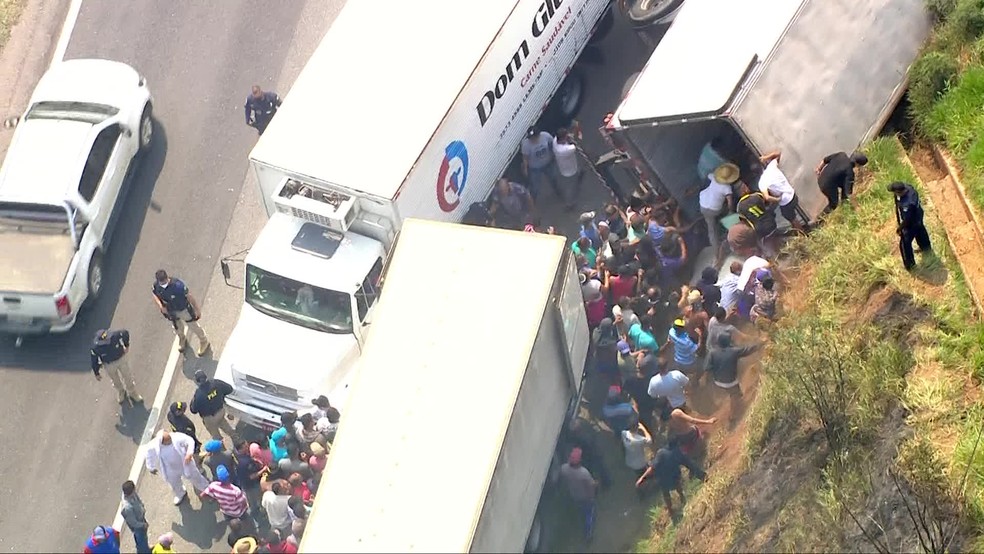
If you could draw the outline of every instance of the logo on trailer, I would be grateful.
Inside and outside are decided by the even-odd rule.
[[[445,155],[437,178],[437,198],[440,208],[445,212],[452,212],[458,207],[467,181],[468,173],[468,153],[465,144],[461,141],[456,140],[448,144],[445,151]]]

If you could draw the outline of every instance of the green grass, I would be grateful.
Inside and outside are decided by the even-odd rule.
[[[836,550],[846,547],[832,528],[851,529],[841,505],[860,511],[872,490],[871,476],[886,468],[874,453],[892,428],[888,416],[896,406],[906,406],[912,438],[902,440],[894,464],[916,487],[942,486],[962,507],[974,532],[984,528],[984,445],[973,450],[984,413],[967,395],[966,384],[984,365],[984,327],[975,322],[970,294],[925,192],[905,159],[898,140],[889,138],[873,141],[867,148],[870,174],[857,196],[857,208],[837,210],[821,229],[789,246],[794,265],[808,268],[794,294],[805,296],[799,312],[787,314],[774,329],[768,353],[762,362],[763,382],[748,417],[746,453],[751,461],[780,436],[786,445],[797,435],[803,436],[822,427],[816,410],[797,375],[817,375],[815,383],[833,396],[837,386],[829,369],[837,360],[845,366],[842,448],[828,451],[811,478],[786,485],[797,488],[792,499],[774,517],[771,527],[782,529],[774,547],[783,550]],[[894,228],[894,202],[885,185],[898,180],[916,185],[927,206],[927,222],[939,258],[924,258],[913,275],[902,269]],[[732,516],[719,514],[727,496],[711,471],[711,478],[691,504],[700,510],[688,510],[688,516],[736,522],[735,529],[744,532],[748,515]],[[908,297],[908,316],[879,322],[864,314],[873,293],[883,290]],[[669,551],[680,542],[676,528],[658,537],[658,551]],[[718,500],[701,498],[705,492],[717,491]],[[786,463],[808,463],[809,455]],[[966,495],[959,494],[967,474]],[[728,474],[726,485],[734,482],[737,476]],[[754,464],[742,464],[743,472]]]
[[[12,28],[17,22],[23,10],[26,0],[0,0],[0,51],[1,53],[10,36],[10,32]]]

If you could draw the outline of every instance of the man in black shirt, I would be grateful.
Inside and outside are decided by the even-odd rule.
[[[152,288],[152,292],[155,303],[163,316],[171,322],[175,333],[179,340],[179,351],[183,352],[187,345],[188,329],[197,336],[199,343],[197,354],[201,356],[206,352],[209,346],[209,341],[199,322],[202,312],[200,306],[183,281],[169,276],[165,270],[161,269],[155,273],[155,278]]]
[[[190,412],[199,415],[202,419],[205,427],[214,439],[221,439],[220,428],[226,432],[230,437],[234,437],[234,430],[225,416],[224,403],[225,397],[233,392],[233,387],[224,381],[209,379],[203,370],[197,370],[194,375],[197,387],[190,405]]]
[[[759,192],[752,191],[751,187],[746,183],[742,183],[741,190],[741,195],[737,205],[737,212],[741,220],[753,229],[758,237],[761,249],[768,258],[774,255],[775,249],[772,243],[772,238],[778,228],[775,217],[775,210],[778,203],[777,199]]]
[[[836,209],[841,201],[846,201],[853,203],[852,195],[855,178],[855,168],[866,165],[868,161],[867,156],[856,152],[849,156],[843,152],[838,152],[824,157],[815,170],[818,177],[818,186],[829,202],[823,213],[828,213]]]
[[[129,370],[126,356],[130,342],[130,333],[126,330],[115,330],[99,329],[95,335],[90,351],[90,358],[91,368],[97,380],[102,380],[100,370],[105,368],[118,395],[118,402],[122,403],[128,399],[132,402],[142,402],[143,398],[136,390],[135,383]]]
[[[651,379],[658,371],[657,355],[650,354],[643,357],[637,365],[637,374],[633,377],[626,379],[623,383],[622,389],[627,392],[634,404],[639,417],[639,421],[651,432],[655,432],[657,428],[654,419],[654,415],[658,401],[648,394],[649,383]]]
[[[911,241],[916,240],[920,252],[932,252],[930,237],[923,223],[923,211],[918,194],[913,186],[900,182],[894,182],[888,186],[888,190],[895,195],[895,203],[897,222],[897,233],[900,238],[899,247],[905,269],[910,271],[915,265],[915,259]]]
[[[276,93],[262,90],[258,85],[254,85],[251,90],[251,94],[246,98],[245,109],[246,124],[257,129],[259,136],[263,133],[281,105],[282,101]]]

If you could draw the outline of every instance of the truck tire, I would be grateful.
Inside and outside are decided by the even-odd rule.
[[[630,4],[627,10],[627,18],[634,27],[645,27],[655,23],[671,14],[683,4],[684,0],[630,0]]]
[[[575,68],[568,75],[557,90],[554,100],[557,104],[558,112],[559,116],[564,120],[565,125],[576,118],[583,102],[584,94],[584,79],[582,74]]]
[[[611,4],[606,10],[606,11],[597,24],[594,32],[588,41],[588,44],[596,44],[604,39],[610,32],[614,26],[614,10]]]
[[[153,141],[153,128],[152,105],[148,102],[143,110],[140,121],[138,132],[139,147],[138,152],[147,152]]]
[[[524,552],[529,553],[540,553],[548,551],[547,546],[548,542],[547,540],[546,527],[543,523],[538,509],[535,515],[525,547]]]
[[[103,279],[103,274],[102,255],[100,250],[94,251],[89,263],[86,282],[88,294],[83,305],[84,308],[91,308],[98,299],[102,291]]]

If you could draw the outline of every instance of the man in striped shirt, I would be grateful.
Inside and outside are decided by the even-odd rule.
[[[239,487],[231,483],[230,471],[224,465],[219,465],[216,470],[217,481],[212,481],[201,494],[202,499],[207,496],[216,501],[222,514],[229,520],[234,519],[244,519],[248,523],[252,523],[248,509],[248,504],[246,495]]]

